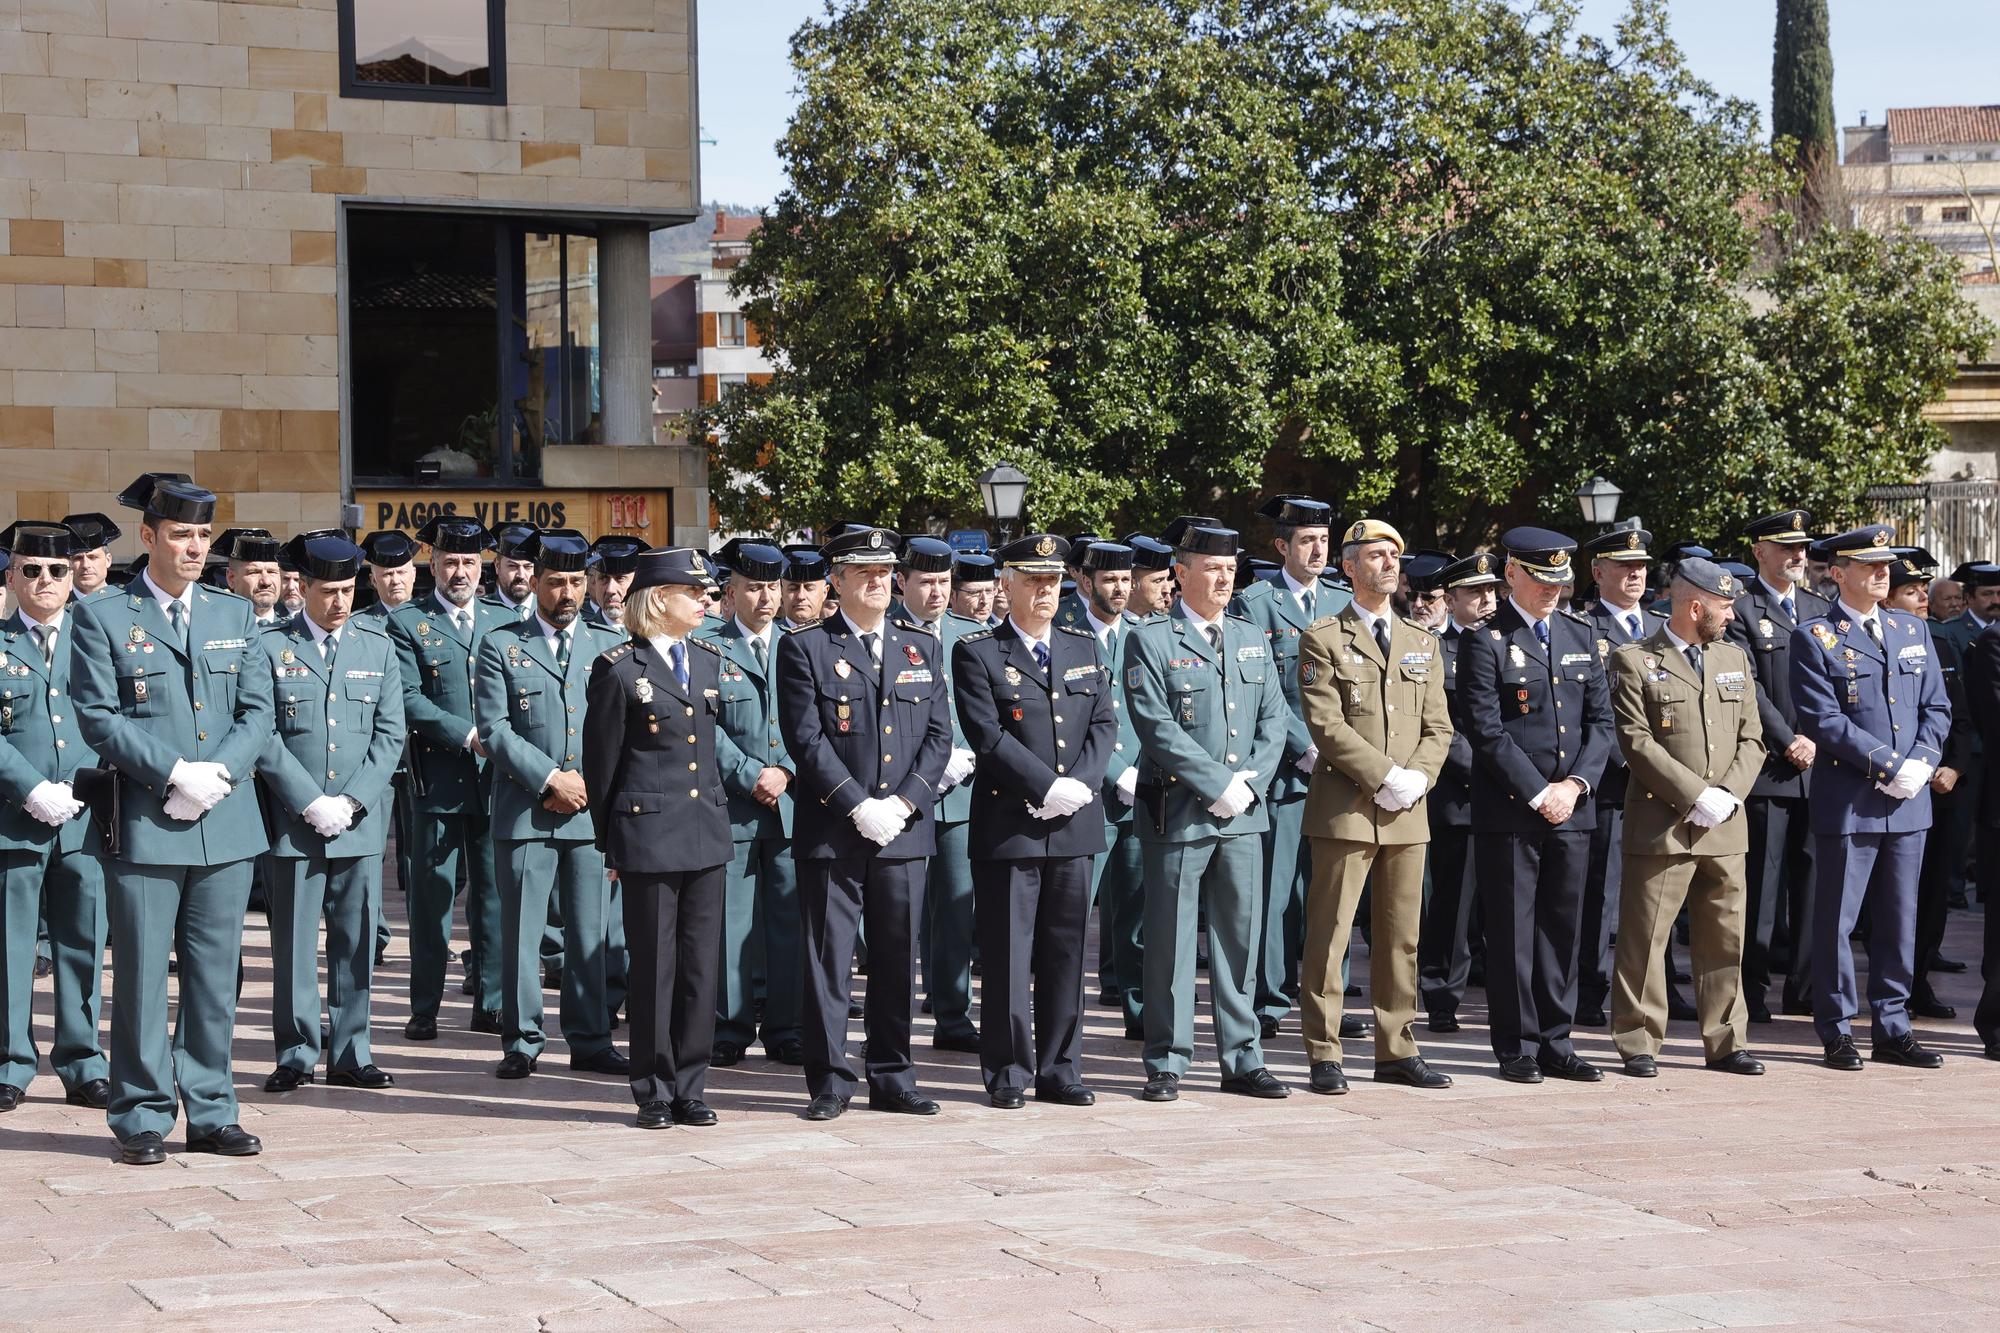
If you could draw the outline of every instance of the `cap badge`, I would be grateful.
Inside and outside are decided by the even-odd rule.
[[[1738,594],[1739,586],[1735,576],[1725,573],[1718,581],[1718,590],[1721,595],[1732,598]]]
[[[1641,539],[1639,533],[1635,530],[1629,534],[1626,545],[1626,549],[1631,550],[1638,550],[1641,546]]]
[[[1550,567],[1561,569],[1569,564],[1569,551],[1559,550],[1551,554],[1548,562]]]
[[[1482,554],[1477,557],[1476,566],[1476,573],[1484,575],[1489,573],[1489,556]]]
[[[1879,531],[1875,534],[1874,541],[1879,545],[1886,544],[1890,538],[1890,532],[1885,529]]]
[[[1048,557],[1053,554],[1055,547],[1053,538],[1045,535],[1036,545],[1035,549],[1037,556]]]
[[[1353,543],[1364,539],[1367,528],[1366,520],[1355,522],[1349,533],[1348,540]]]
[[[871,549],[878,549],[882,547],[883,543],[882,533],[878,530],[870,532],[869,541],[869,545]]]

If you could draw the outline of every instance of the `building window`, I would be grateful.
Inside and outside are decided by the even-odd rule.
[[[725,399],[748,384],[747,373],[721,373],[716,376],[718,399]]]
[[[357,485],[522,486],[540,483],[544,446],[599,442],[603,435],[597,237],[526,219],[355,207],[347,215],[345,288],[351,473]]]
[[[342,97],[505,104],[504,0],[339,0],[340,90]]]
[[[1969,206],[1947,206],[1941,209],[1941,220],[1947,223],[1966,223],[1971,221],[1971,215]]]
[[[717,316],[717,346],[724,348],[743,348],[746,344],[746,317],[740,312],[719,312]]]
[[[1913,225],[1921,224],[1924,220],[1925,211],[1922,206],[1906,206],[1903,211],[1903,220],[1906,224]]]

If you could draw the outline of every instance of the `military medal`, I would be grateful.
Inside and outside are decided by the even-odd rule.
[[[837,719],[843,722],[850,720],[851,716],[851,707],[847,702],[842,702],[836,705],[836,715]]]
[[[1772,621],[1767,618],[1760,618],[1758,625],[1759,636],[1767,640],[1775,636],[1775,629]]]
[[[635,697],[641,704],[648,704],[652,702],[654,695],[654,687],[649,678],[641,677],[635,683]]]
[[[288,666],[297,661],[293,649],[287,648],[281,652],[280,659],[282,663]]]
[[[1024,710],[1020,708],[1015,708],[1011,710],[1012,721],[1021,722],[1024,718]]]
[[[846,679],[851,675],[852,669],[849,663],[844,658],[835,660],[834,667],[835,674],[842,679]]]
[[[1510,644],[1508,648],[1508,662],[1510,667],[1517,668],[1524,667],[1526,663],[1525,655],[1519,644]]]
[[[419,620],[415,628],[418,636],[428,636],[431,628],[427,620]]]
[[[923,660],[918,648],[913,644],[905,644],[904,649],[908,660],[914,665],[921,665]]]
[[[134,624],[129,630],[128,637],[131,642],[142,643],[146,641],[147,635],[143,627]]]
[[[1022,675],[1018,669],[1010,664],[1004,667],[1004,676],[1009,685],[1019,685],[1022,680]]]

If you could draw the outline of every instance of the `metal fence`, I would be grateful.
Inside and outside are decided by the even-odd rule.
[[[1924,547],[1939,560],[1942,572],[1948,572],[1964,561],[2000,559],[2000,481],[1948,481],[1871,487],[1865,494],[1864,501],[1876,520],[1893,525],[1898,544]]]

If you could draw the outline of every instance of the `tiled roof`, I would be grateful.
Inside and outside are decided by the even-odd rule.
[[[1891,108],[1887,114],[1890,140],[1899,147],[1975,143],[2000,143],[2000,105],[1911,108]]]
[[[755,215],[736,215],[718,212],[713,239],[717,241],[746,241],[761,227],[762,218]]]

